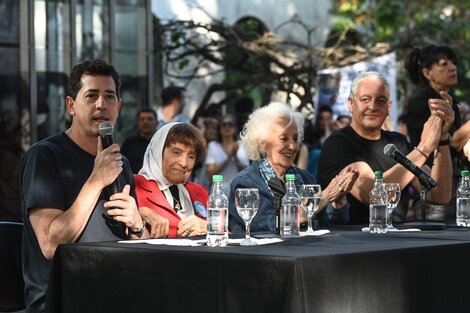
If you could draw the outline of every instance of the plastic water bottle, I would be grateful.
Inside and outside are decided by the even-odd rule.
[[[369,227],[370,233],[387,233],[386,225],[387,227],[387,214],[386,199],[387,195],[383,183],[383,173],[380,171],[375,171],[375,182],[372,190],[369,195],[370,199],[369,212],[369,220],[370,222]]]
[[[456,222],[457,226],[470,227],[470,186],[469,171],[464,169],[461,173],[461,177],[459,185],[456,192]]]
[[[299,212],[300,204],[300,197],[296,190],[295,181],[295,174],[288,174],[285,176],[286,182],[286,188],[287,192],[283,197],[281,201],[280,223],[281,225],[280,229],[281,235],[289,235],[298,236],[300,232]]]
[[[227,245],[228,239],[228,197],[224,194],[223,181],[223,175],[213,175],[211,192],[208,199],[207,208],[207,229],[206,242],[207,246],[214,247],[219,246],[223,247]]]

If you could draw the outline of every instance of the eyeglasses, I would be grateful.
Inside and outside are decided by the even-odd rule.
[[[220,125],[225,128],[226,127],[234,127],[234,123],[230,122],[224,122]]]

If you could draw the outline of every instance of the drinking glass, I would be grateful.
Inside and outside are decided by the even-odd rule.
[[[392,224],[392,213],[393,211],[397,206],[400,200],[401,191],[399,183],[384,183],[384,188],[387,194],[386,204],[387,208],[387,223],[386,228],[388,231],[391,230],[396,230],[396,229]]]
[[[305,184],[301,186],[300,195],[301,201],[301,205],[307,215],[308,219],[308,228],[306,232],[308,234],[314,233],[314,230],[312,226],[315,218],[315,214],[318,210],[321,199],[321,186],[317,184]]]
[[[235,195],[235,205],[238,213],[245,223],[246,229],[245,239],[240,242],[240,246],[247,246],[256,245],[256,242],[252,241],[250,237],[250,225],[252,220],[256,214],[260,203],[259,193],[258,189],[254,188],[237,188]]]

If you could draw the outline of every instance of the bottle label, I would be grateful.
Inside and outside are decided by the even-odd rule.
[[[275,234],[279,235],[281,233],[280,230],[280,210],[276,210],[275,223]]]

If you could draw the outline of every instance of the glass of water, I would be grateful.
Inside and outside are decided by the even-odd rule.
[[[392,223],[392,213],[393,211],[397,206],[400,200],[401,192],[400,186],[399,183],[384,183],[384,188],[386,192],[387,196],[386,202],[387,210],[387,223],[386,228],[388,231],[392,230],[396,230]]]
[[[246,246],[257,245],[250,237],[250,225],[252,220],[256,214],[260,203],[259,193],[258,189],[254,188],[238,188],[235,193],[235,205],[238,213],[245,223],[246,229],[245,239],[240,242],[240,246]]]
[[[317,184],[305,184],[301,186],[300,195],[301,205],[307,215],[308,221],[308,228],[306,232],[308,234],[314,233],[313,225],[315,217],[315,214],[318,210],[321,199],[321,186]]]

